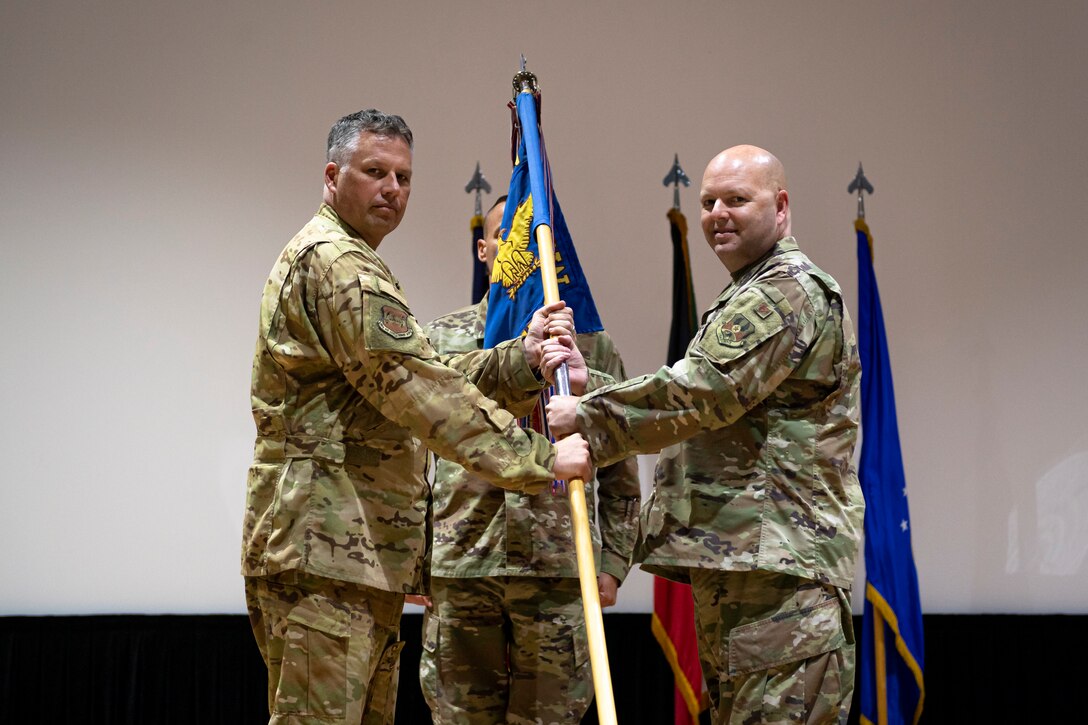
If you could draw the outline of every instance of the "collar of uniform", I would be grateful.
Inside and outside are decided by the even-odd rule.
[[[337,214],[333,208],[323,202],[314,216],[320,218],[334,225],[353,241],[361,252],[381,267],[393,282],[397,289],[401,289],[399,282],[376,250],[371,247],[360,235]]]
[[[798,246],[794,237],[790,236],[779,240],[762,256],[736,272],[733,284],[738,286],[742,286],[764,267],[767,261],[773,257],[797,250]]]
[[[722,292],[704,315],[703,321],[726,301],[732,298],[734,294],[764,269],[768,261],[773,258],[800,249],[794,237],[790,236],[779,240],[762,256],[748,265],[737,271],[732,281]]]
[[[361,235],[342,219],[331,206],[323,202],[315,215],[330,221],[340,228],[345,234],[366,244]]]

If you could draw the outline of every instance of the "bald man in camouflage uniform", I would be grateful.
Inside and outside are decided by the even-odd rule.
[[[441,458],[436,469],[432,507],[431,596],[424,619],[421,685],[436,724],[579,723],[594,694],[571,523],[569,499],[547,492],[534,495],[494,488],[456,463]],[[619,584],[627,574],[637,531],[640,490],[636,460],[627,459],[597,471],[597,486],[586,486],[588,511],[597,511],[600,523],[591,522],[602,606],[614,604]],[[483,348],[488,297],[478,303],[437,318],[425,328],[436,349],[443,353],[463,353]],[[576,335],[577,344],[590,367],[590,388],[625,379],[622,361],[609,335],[603,331]],[[478,256],[492,272],[505,205],[503,196],[485,215],[484,238],[477,241]],[[530,414],[534,401],[510,409],[521,418]]]
[[[405,593],[418,590],[426,542],[427,486],[423,477],[425,454],[421,444],[461,462],[487,481],[516,489],[540,489],[540,480],[589,472],[584,440],[568,448],[519,429],[516,419],[502,408],[535,398],[543,384],[532,369],[539,363],[541,338],[549,331],[572,333],[569,315],[536,313],[528,337],[488,351],[440,359],[412,315],[398,281],[375,250],[402,219],[410,189],[412,134],[401,118],[370,109],[343,118],[330,130],[321,209],[285,247],[265,286],[252,377],[252,406],[258,434],[247,488],[242,565],[251,625],[269,672],[268,698],[272,724],[392,723],[395,709],[400,617]]]
[[[701,192],[703,234],[734,280],[711,305],[683,360],[654,374],[598,390],[580,398],[552,398],[548,417],[556,434],[579,431],[588,437],[595,462],[600,466],[632,453],[661,451],[652,497],[644,508],[636,559],[650,572],[692,585],[702,661],[718,723],[846,723],[854,678],[854,646],[849,593],[853,580],[864,505],[852,461],[857,432],[860,365],[852,326],[838,284],[803,254],[790,234],[789,198],[781,162],[763,149],[743,145],[722,152],[706,167]]]

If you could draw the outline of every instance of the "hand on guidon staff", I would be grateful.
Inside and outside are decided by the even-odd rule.
[[[410,604],[423,606],[428,609],[432,609],[432,601],[431,596],[415,594],[407,594],[405,597],[405,604]]]
[[[554,435],[559,436],[567,435],[575,432],[577,427],[576,410],[580,396],[567,396],[553,395],[546,406],[546,410],[549,429]]]
[[[600,603],[602,607],[612,606],[616,603],[619,585],[619,581],[615,577],[610,574],[602,572],[598,577],[598,590]]]
[[[592,471],[592,467],[588,443],[578,433],[558,440],[555,444],[557,454],[553,470],[553,477],[559,480],[588,479]]]
[[[540,368],[542,344],[552,335],[565,335],[573,337],[574,333],[573,311],[565,306],[563,300],[550,305],[546,305],[538,309],[533,315],[523,341],[523,346],[527,361],[532,368]]]
[[[566,334],[557,337],[545,340],[542,346],[540,369],[541,373],[548,382],[554,384],[556,371],[564,361],[568,367],[568,377],[570,384],[570,392],[576,395],[582,394],[585,390],[588,380],[588,368],[582,355],[572,337]]]

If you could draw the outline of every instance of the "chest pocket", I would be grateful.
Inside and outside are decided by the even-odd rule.
[[[391,283],[376,277],[360,274],[359,281],[362,294],[364,343],[367,350],[372,352],[391,351],[426,359],[433,358],[436,354],[426,335],[411,313],[399,290]]]
[[[705,326],[697,347],[710,359],[721,362],[734,360],[744,355],[786,327],[786,316],[792,314],[792,308],[784,297],[771,298],[762,289],[754,288],[745,291],[727,305],[725,309]]]

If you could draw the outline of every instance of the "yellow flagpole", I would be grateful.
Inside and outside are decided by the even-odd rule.
[[[609,667],[592,541],[590,533],[585,484],[582,479],[571,479],[568,484],[574,540],[590,655],[590,659],[599,721],[603,725],[616,725],[617,721]],[[542,280],[546,305],[559,301],[554,245],[551,228],[541,223],[536,229],[536,237],[541,265]],[[564,394],[569,394],[569,385]]]
[[[579,479],[568,480],[568,491],[571,508],[571,519],[590,656],[590,660],[599,721],[603,725],[616,725],[617,721],[607,654],[587,505],[584,481]],[[535,235],[540,262],[545,304],[551,304],[559,301],[553,233],[549,224],[536,225]],[[513,87],[515,99],[522,94],[534,95],[537,91],[536,77],[525,69],[523,56],[521,70],[513,77]],[[556,373],[556,390],[563,395],[570,395],[567,367],[564,363]],[[536,139],[534,146],[538,144],[536,119],[520,119],[523,134],[529,134]],[[533,160],[522,158],[522,162],[529,163],[530,177],[534,177],[534,169],[542,169],[541,158]],[[533,205],[546,205],[549,201],[544,198],[534,198]],[[532,185],[539,189],[539,179]]]

